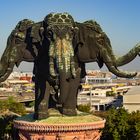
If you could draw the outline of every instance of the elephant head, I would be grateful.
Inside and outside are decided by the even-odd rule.
[[[75,45],[76,54],[78,55],[79,61],[83,63],[92,62],[97,62],[100,68],[105,64],[107,66],[108,70],[114,74],[119,77],[123,77],[130,78],[136,76],[137,73],[133,72],[135,73],[131,72],[132,73],[120,71],[117,67],[128,63],[136,57],[140,49],[140,45],[138,45],[134,48],[127,54],[121,57],[117,58],[116,57],[113,52],[112,49],[110,41],[106,34],[103,32],[100,26],[97,22],[93,21],[87,21],[83,23],[76,23],[76,25],[79,29],[79,31],[76,37],[74,42],[76,42]]]
[[[49,40],[50,44],[49,49],[49,53],[50,63],[49,61],[50,67],[50,74],[52,77],[56,77],[56,76],[60,71],[64,71],[69,79],[70,76],[75,77],[76,75],[75,67],[74,56],[73,42],[72,42],[77,29],[74,24],[74,20],[73,20],[72,16],[67,13],[52,13],[48,15],[47,15],[44,20],[44,33],[45,37]]]
[[[23,20],[19,22],[8,38],[6,48],[1,58],[0,63],[0,82],[6,80],[8,76],[9,76],[13,69],[14,65],[19,65],[21,61],[34,62],[36,57],[38,57],[38,53],[39,51],[42,47],[43,40],[49,40],[49,44],[47,47],[49,48],[49,52],[50,62],[49,61],[50,69],[50,75],[54,77],[57,75],[58,71],[64,70],[67,73],[68,77],[73,76],[71,77],[75,77],[74,54],[73,46],[72,44],[73,38],[77,29],[74,25],[74,22],[73,17],[66,13],[58,13],[56,14],[52,13],[48,15],[47,15],[43,21],[36,23],[30,20],[26,19]]]
[[[0,82],[2,82],[8,78],[8,77],[11,73],[13,69],[14,65],[19,65],[21,61],[33,61],[33,57],[30,53],[27,48],[26,37],[28,30],[30,27],[34,22],[30,20],[26,19],[25,19],[21,21],[20,21],[15,28],[11,33],[9,37],[8,36],[7,44],[6,48],[1,58],[0,63]]]

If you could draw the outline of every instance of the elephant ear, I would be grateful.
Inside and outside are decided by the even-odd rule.
[[[16,51],[18,51],[18,54],[19,58],[18,59],[16,63],[15,61],[17,68],[22,60],[22,56],[21,58],[22,54],[22,53],[23,52],[18,50],[22,50],[25,49],[26,45],[24,45],[26,41],[26,35],[29,33],[27,33],[29,28],[33,25],[31,24],[35,24],[33,23],[35,22],[29,19],[24,19],[20,21],[19,21],[14,30],[13,30],[8,38],[7,42],[7,46],[6,51],[8,52],[12,52],[13,50],[13,53],[15,49],[13,47],[17,46],[16,47]],[[18,44],[24,44],[20,46],[22,46],[22,48],[18,49],[18,48]],[[15,55],[17,55],[17,54],[12,53]],[[7,54],[6,52],[3,54]],[[9,61],[11,60],[6,60]]]
[[[87,62],[92,62],[96,61],[101,69],[102,65],[103,67],[103,61],[100,55],[100,51],[98,46],[97,43],[97,35],[101,34],[102,32],[102,30],[100,26],[97,22],[92,20],[87,20],[89,21],[86,21],[82,23],[77,23],[76,21],[75,26],[76,26],[80,29],[79,30],[74,39],[74,48],[77,55],[79,59],[79,61],[86,63]]]
[[[25,41],[28,28],[30,28],[34,22],[32,20],[26,19],[22,19],[24,20],[19,21],[14,30],[11,32],[9,40],[15,40],[14,44],[15,42],[15,44],[20,43]]]
[[[31,29],[30,37],[32,38],[32,42],[35,43],[41,42],[39,43],[41,43],[43,39],[43,31],[44,33],[43,23],[41,22],[40,22],[33,24],[33,25]]]

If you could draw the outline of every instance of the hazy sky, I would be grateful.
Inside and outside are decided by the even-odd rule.
[[[74,17],[75,21],[82,22],[86,20],[92,19],[97,21],[101,26],[111,40],[113,50],[116,55],[122,55],[129,51],[134,45],[140,41],[140,0],[39,0],[12,0],[14,1],[6,0],[0,0],[0,56],[1,56],[6,46],[6,41],[10,33],[15,27],[18,21],[27,18],[33,20],[37,22],[43,20],[44,17],[51,12],[68,12]],[[122,68],[132,70],[140,70],[140,59],[138,56],[137,59],[125,67]],[[20,69],[26,70],[30,70],[32,68],[28,68],[28,64],[21,64]],[[87,67],[93,69],[98,67],[95,65],[91,65],[91,64]]]

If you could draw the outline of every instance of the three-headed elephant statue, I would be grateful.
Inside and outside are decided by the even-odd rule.
[[[91,20],[81,23],[75,22],[71,15],[67,13],[50,13],[45,17],[43,21],[36,23],[30,20],[26,19],[20,21],[10,35],[7,41],[7,46],[1,58],[0,63],[0,82],[4,81],[9,76],[13,69],[14,65],[19,65],[21,61],[34,62],[34,68],[33,73],[35,76],[34,80],[35,82],[35,110],[34,117],[37,119],[42,119],[48,117],[48,108],[50,107],[57,108],[56,104],[60,104],[59,110],[62,114],[69,115],[77,115],[76,109],[78,88],[80,84],[80,79],[84,77],[86,73],[85,70],[85,63],[92,62],[97,62],[100,68],[105,64],[110,72],[111,72],[117,76],[130,78],[135,76],[136,73],[120,71],[117,67],[124,65],[128,63],[134,59],[139,53],[140,48],[140,44],[138,44],[133,48],[125,55],[121,57],[116,58],[112,50],[111,44],[109,39],[105,33],[102,30],[100,26],[97,22]],[[50,94],[53,90],[56,92],[54,101],[50,98]]]

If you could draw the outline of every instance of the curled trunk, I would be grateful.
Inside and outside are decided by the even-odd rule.
[[[0,69],[0,82],[2,82],[6,80],[9,76],[13,70],[14,66],[14,64],[11,64],[10,66],[6,68],[7,67],[1,66]]]
[[[120,77],[131,78],[137,75],[137,73],[136,72],[132,72],[122,71],[117,68],[116,63],[115,56],[111,53],[113,55],[108,54],[108,53],[104,48],[102,53],[104,54],[102,54],[104,62],[106,65],[109,71],[116,75],[116,76]]]
[[[20,49],[15,45],[14,40],[12,34],[11,34],[8,39],[7,42],[7,46],[1,58],[0,63],[0,82],[2,82],[6,80],[9,76],[13,70],[15,64],[19,63],[20,61],[19,57],[21,57],[21,55],[18,49]]]
[[[126,72],[118,70],[115,66],[107,66],[110,72],[111,72],[117,76],[120,77],[131,78],[137,75],[137,74],[138,73],[134,72],[129,73],[131,72]]]
[[[133,48],[125,55],[121,57],[116,58],[116,65],[118,66],[122,66],[129,63],[130,62],[134,59],[136,59],[134,58],[138,55],[140,55],[140,43],[136,44],[134,48]]]

